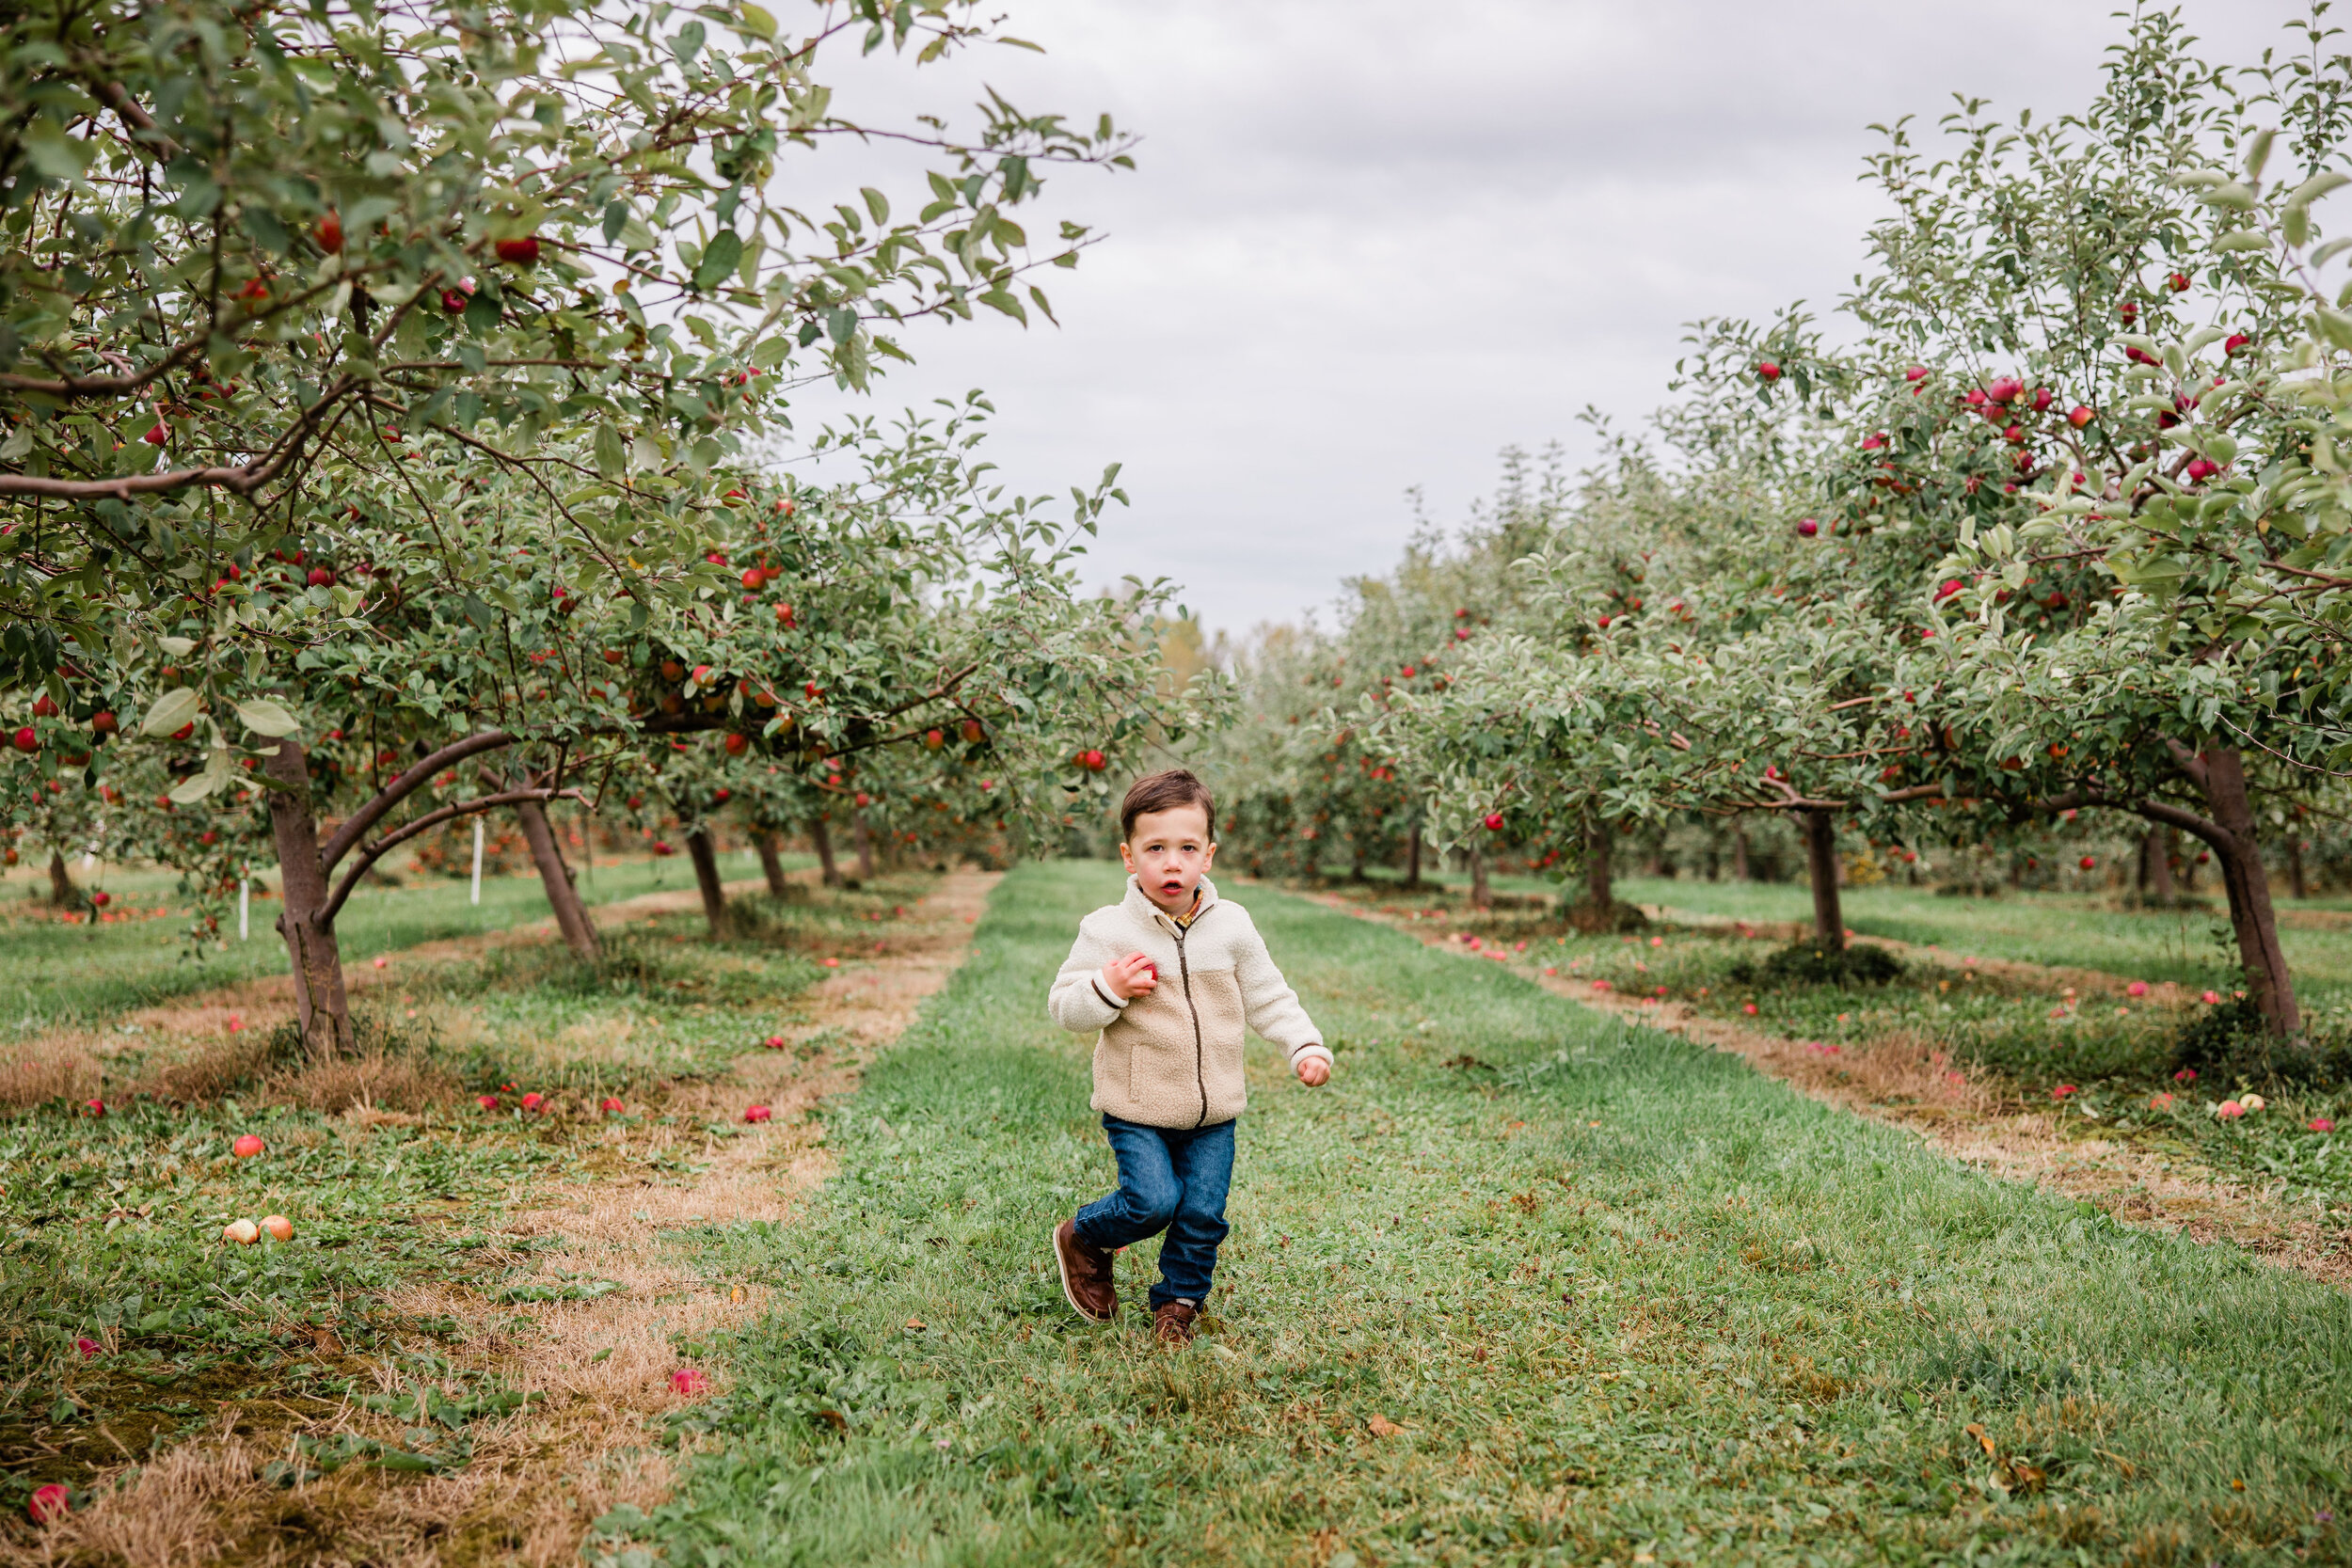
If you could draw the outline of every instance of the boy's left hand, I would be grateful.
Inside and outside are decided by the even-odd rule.
[[[1321,1056],[1309,1056],[1301,1059],[1295,1066],[1295,1073],[1300,1082],[1307,1086],[1320,1086],[1327,1081],[1330,1075],[1330,1063]]]

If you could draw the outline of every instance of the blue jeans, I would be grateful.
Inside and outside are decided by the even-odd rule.
[[[1234,1120],[1193,1129],[1165,1129],[1127,1121],[1105,1114],[1102,1119],[1117,1161],[1120,1183],[1116,1191],[1078,1210],[1073,1226],[1078,1239],[1108,1251],[1166,1231],[1160,1254],[1161,1278],[1149,1294],[1153,1309],[1174,1300],[1203,1303],[1210,1292],[1217,1248],[1231,1229],[1223,1217],[1234,1156]]]

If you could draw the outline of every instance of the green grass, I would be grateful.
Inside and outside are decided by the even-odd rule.
[[[1997,898],[1946,897],[1926,887],[1883,883],[1845,889],[1840,899],[1848,926],[1858,933],[1942,947],[1955,954],[2097,970],[2151,982],[2171,980],[2195,989],[2224,986],[2237,966],[2219,889],[2209,887],[2210,910],[2131,911],[2095,895],[2011,891]],[[1807,923],[1813,919],[1810,890],[1804,882],[1767,883],[1629,877],[1616,879],[1614,893],[1623,901],[1661,909],[1667,918]],[[2323,1006],[2352,994],[2352,928],[2298,928],[2291,926],[2280,934],[2298,986]],[[1537,877],[1500,877],[1491,884],[1499,892],[1554,899],[1563,884]],[[2344,900],[2279,898],[2280,911],[2341,911]],[[1469,884],[1459,873],[1426,876],[1457,902]],[[1390,887],[1396,879],[1379,874],[1375,880]]]
[[[86,1025],[182,995],[288,971],[285,950],[273,927],[279,909],[274,899],[257,899],[251,906],[250,941],[238,942],[230,922],[227,942],[192,956],[182,936],[188,903],[167,873],[109,870],[103,884],[117,895],[117,908],[167,909],[178,915],[97,926],[61,924],[35,916],[30,900],[0,906],[0,1039],[60,1026]],[[361,960],[434,941],[473,935],[552,918],[537,877],[485,878],[481,906],[471,906],[467,880],[420,878],[397,888],[364,887],[355,892],[336,926],[346,960]],[[580,890],[590,904],[614,902],[650,892],[692,888],[692,872],[682,859],[644,859],[580,868]],[[723,869],[731,879],[757,874],[731,855]],[[11,892],[32,888],[21,868],[10,883]],[[787,864],[808,863],[807,857],[787,857]]]
[[[1181,1355],[1152,1349],[1133,1312],[1108,1331],[1080,1325],[1061,1301],[1045,1244],[1050,1225],[1113,1180],[1086,1096],[1086,1045],[1044,1022],[1043,990],[1080,914],[1117,891],[1100,865],[1022,867],[1001,885],[963,970],[830,1120],[839,1172],[800,1226],[715,1228],[711,1262],[778,1285],[780,1305],[759,1326],[714,1347],[728,1386],[677,1424],[693,1449],[673,1502],[607,1517],[591,1559],[680,1563],[1430,1562],[2345,1562],[2345,1537],[2322,1516],[2352,1489],[2352,1313],[2342,1295],[2220,1248],[2144,1234],[1931,1156],[1899,1132],[1824,1108],[1719,1054],[1596,1016],[1495,965],[1462,963],[1392,932],[1268,890],[1247,896],[1276,954],[1340,1051],[1334,1085],[1309,1092],[1257,1064],[1209,1333]],[[1149,1243],[1121,1259],[1130,1301],[1149,1275]]]

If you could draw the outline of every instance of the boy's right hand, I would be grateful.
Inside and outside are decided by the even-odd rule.
[[[1106,964],[1102,972],[1104,987],[1111,994],[1123,1002],[1150,992],[1157,987],[1156,966],[1147,956],[1138,952]]]

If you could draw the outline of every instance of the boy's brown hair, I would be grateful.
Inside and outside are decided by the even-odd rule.
[[[1166,769],[1136,779],[1123,799],[1120,813],[1122,841],[1132,840],[1136,821],[1140,815],[1164,812],[1187,805],[1197,805],[1205,813],[1210,842],[1216,841],[1216,806],[1208,788],[1190,771],[1182,768]]]

